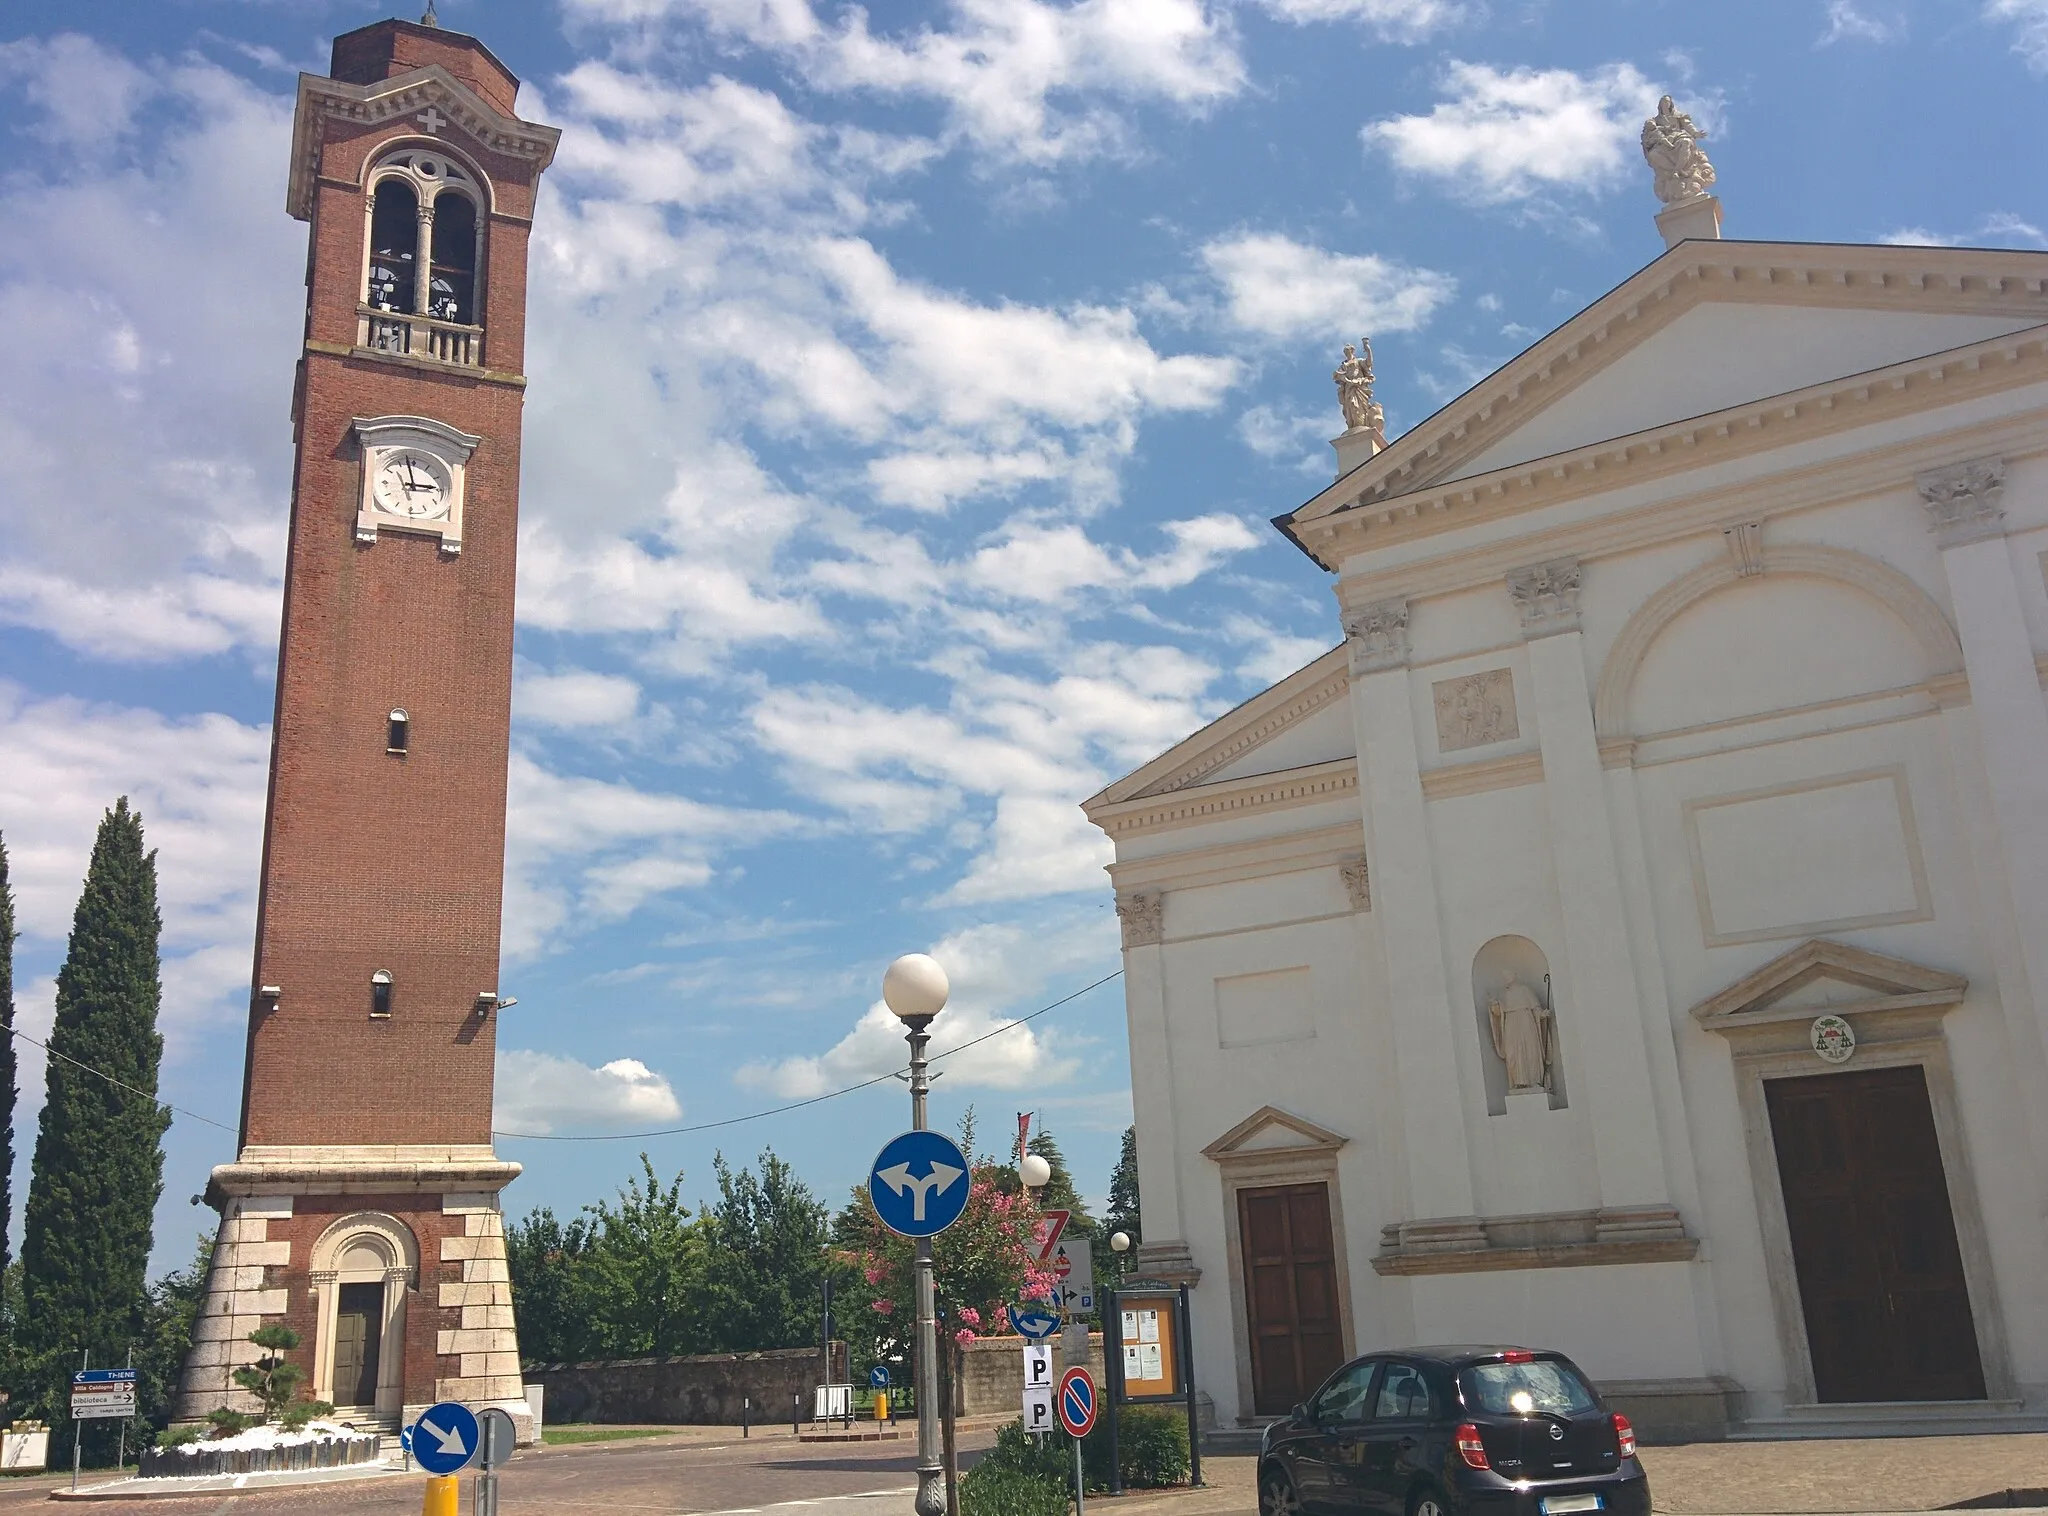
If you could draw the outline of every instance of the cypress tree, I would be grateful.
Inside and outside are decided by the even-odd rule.
[[[23,1241],[24,1347],[53,1424],[64,1418],[64,1385],[83,1348],[100,1364],[118,1363],[142,1329],[153,1212],[162,1188],[162,1140],[171,1115],[156,1099],[162,1043],[156,1024],[160,997],[155,855],[144,851],[142,822],[123,796],[101,822],[58,982],[44,1102],[33,1161]]]
[[[17,936],[4,838],[0,838],[0,1275],[4,1275],[11,1261],[10,1232],[12,1213],[13,1131],[16,1097],[17,1061],[13,1034],[14,1026],[12,951]]]

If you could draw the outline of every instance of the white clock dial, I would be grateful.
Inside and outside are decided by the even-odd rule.
[[[372,494],[377,510],[388,515],[420,520],[443,519],[449,514],[452,481],[446,465],[432,454],[408,448],[388,452],[377,460],[372,477]]]

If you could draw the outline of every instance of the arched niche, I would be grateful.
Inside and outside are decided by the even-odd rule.
[[[1526,986],[1545,1010],[1554,1012],[1549,963],[1541,948],[1530,938],[1513,934],[1494,937],[1478,950],[1472,964],[1472,989],[1487,1104],[1490,1115],[1505,1115],[1509,1090],[1508,1065],[1496,1047],[1492,1006],[1511,980]],[[1553,1020],[1548,1039],[1548,1102],[1550,1109],[1563,1109],[1567,1105],[1565,1077],[1560,1041]]]
[[[316,1324],[310,1397],[335,1403],[338,1408],[369,1409],[378,1419],[396,1421],[403,1408],[405,1322],[409,1294],[418,1277],[419,1251],[416,1237],[405,1223],[385,1213],[359,1212],[337,1219],[321,1235],[310,1252]],[[375,1393],[366,1405],[351,1386],[336,1384],[336,1350],[343,1315],[366,1317],[369,1330],[360,1351],[375,1348]],[[374,1312],[366,1310],[366,1301],[374,1301]]]
[[[1717,559],[1668,584],[1637,609],[1622,630],[1604,664],[1595,696],[1595,728],[1602,741],[1639,735],[1634,712],[1637,685],[1659,640],[1700,603],[1727,593],[1731,611],[1743,597],[1786,604],[1791,583],[1824,584],[1826,598],[1840,614],[1820,634],[1833,636],[1835,648],[1849,648],[1859,635],[1874,631],[1903,655],[1913,653],[1899,684],[1956,673],[1964,666],[1960,642],[1939,606],[1908,576],[1860,552],[1818,544],[1767,545],[1761,552],[1762,575],[1742,576],[1731,559]],[[1742,662],[1752,676],[1759,673],[1754,658],[1742,658],[1730,650],[1729,665]],[[1782,679],[1788,695],[1799,690],[1795,676]],[[1873,689],[1839,689],[1835,695],[1872,694]],[[1768,695],[1754,695],[1761,704],[1750,715],[1768,708]]]

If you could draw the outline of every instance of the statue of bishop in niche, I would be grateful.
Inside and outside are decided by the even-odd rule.
[[[1553,1011],[1544,1005],[1536,992],[1509,970],[1502,973],[1502,989],[1488,1002],[1493,1045],[1505,1065],[1509,1093],[1550,1088],[1554,1019]]]

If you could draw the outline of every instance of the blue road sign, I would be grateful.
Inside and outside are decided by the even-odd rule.
[[[1097,1396],[1092,1378],[1085,1368],[1077,1366],[1063,1372],[1056,1399],[1057,1414],[1064,1428],[1075,1438],[1085,1437],[1094,1424],[1097,1412]]]
[[[877,1364],[870,1368],[868,1379],[870,1387],[877,1390],[884,1390],[888,1388],[890,1383],[890,1372],[886,1364]]]
[[[75,1386],[105,1384],[109,1385],[134,1384],[138,1379],[139,1371],[133,1368],[75,1370],[71,1380]]]
[[[1007,1307],[1008,1317],[1013,1329],[1020,1336],[1031,1341],[1039,1341],[1050,1337],[1057,1332],[1061,1324],[1059,1316],[1044,1310],[1023,1308],[1014,1304]]]
[[[453,1475],[469,1463],[479,1449],[480,1431],[476,1416],[465,1406],[452,1402],[440,1402],[422,1413],[413,1429],[412,1456],[427,1473],[434,1475]]]
[[[952,1225],[964,1211],[970,1186],[968,1161],[959,1146],[941,1132],[911,1130],[891,1140],[874,1160],[868,1182],[870,1201],[878,1217],[892,1232],[911,1237],[930,1237]]]

